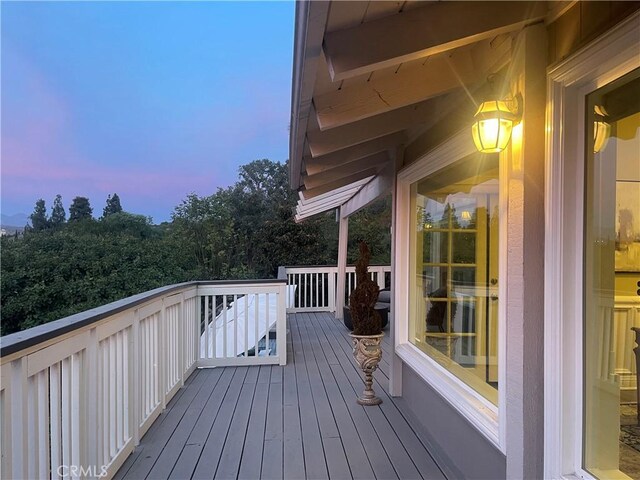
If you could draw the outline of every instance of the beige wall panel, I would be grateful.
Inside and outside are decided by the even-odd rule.
[[[563,15],[548,26],[549,41],[548,46],[548,63],[553,64],[567,57],[640,8],[640,1],[617,1],[611,2],[589,1],[579,1]]]

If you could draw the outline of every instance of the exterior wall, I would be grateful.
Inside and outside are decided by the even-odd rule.
[[[403,365],[403,398],[398,400],[410,409],[414,417],[409,420],[432,445],[428,446],[436,461],[449,478],[486,479],[496,480],[506,477],[506,457],[492,445],[445,400],[433,389],[422,381],[412,369]]]
[[[559,18],[548,26],[548,63],[552,64],[564,59],[640,8],[640,1],[579,1],[568,10]]]
[[[506,373],[500,388],[506,392],[506,400],[499,408],[507,413],[501,417],[501,427],[505,429],[504,443],[500,442],[501,451],[411,367],[404,363],[400,369],[401,380],[391,388],[403,397],[401,401],[412,413],[414,423],[431,442],[430,448],[440,465],[451,478],[544,478],[544,444],[544,234],[546,68],[571,55],[640,8],[640,2],[577,2],[552,23],[545,25],[541,23],[527,27],[515,37],[511,65],[503,72],[505,87],[513,95],[522,94],[522,121],[507,150],[503,153],[506,169],[504,179],[507,183],[507,195],[504,200],[507,213],[506,239],[507,245],[506,275],[499,282],[508,282],[509,288],[505,299],[506,313],[499,328],[506,330],[506,346],[499,360],[506,365]],[[401,164],[405,167],[417,161],[471,121],[475,105],[461,104],[441,116],[440,123],[418,136],[405,148]],[[408,206],[398,204],[393,206],[401,212]],[[483,90],[476,90],[476,99],[483,98]]]
[[[506,199],[507,231],[506,277],[499,280],[508,282],[506,301],[506,313],[500,328],[506,329],[506,351],[501,358],[506,365],[506,382],[499,387],[506,389],[506,403],[499,408],[506,408],[506,432],[507,478],[543,478],[544,331],[544,188],[546,77],[546,32],[542,23],[525,28],[518,36],[511,67],[511,95],[522,95],[522,121],[514,130],[510,144],[506,151],[506,180],[508,185]]]

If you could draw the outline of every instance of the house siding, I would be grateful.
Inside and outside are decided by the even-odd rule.
[[[414,417],[407,420],[418,429],[421,436],[432,443],[428,446],[436,461],[449,478],[462,479],[479,479],[496,480],[506,478],[506,457],[473,426],[466,420],[443,398],[419,377],[410,367],[403,365],[403,397],[397,400],[405,405]]]
[[[575,4],[547,28],[548,34],[548,61],[550,65],[558,62],[566,58],[588,43],[596,38],[640,8],[640,1],[615,1],[611,2],[595,1],[582,1]]]

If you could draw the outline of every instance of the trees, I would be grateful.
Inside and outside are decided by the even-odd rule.
[[[189,194],[175,209],[172,215],[173,222],[170,232],[175,242],[180,242],[182,252],[188,252],[189,260],[198,271],[202,279],[222,279],[227,278],[231,275],[232,253],[234,248],[232,212],[227,201],[227,191],[219,190],[216,194],[206,197],[200,197],[194,193]]]
[[[66,219],[66,213],[63,206],[62,202],[62,198],[59,193],[55,198],[53,203],[50,221],[51,226],[55,228],[65,223]]]
[[[109,195],[106,201],[106,204],[103,210],[103,219],[109,216],[123,211],[120,201],[120,199],[116,192],[113,196]]]
[[[360,242],[366,242],[370,249],[372,264],[384,265],[390,263],[391,237],[390,226],[391,228],[391,196],[386,196],[369,205],[353,215],[349,219],[348,262],[355,262],[359,255],[358,251]]]
[[[278,266],[296,264],[318,264],[335,262],[337,247],[336,225],[332,214],[322,215],[299,224],[294,223],[292,214],[297,196],[288,186],[287,165],[262,159],[240,167],[238,180],[235,185],[207,197],[201,197],[191,193],[174,211],[171,229],[174,239],[180,242],[181,250],[189,253],[189,258],[196,264],[202,279],[246,278],[267,278],[276,276]]]
[[[60,228],[31,234],[17,240],[0,238],[1,272],[0,279],[1,331],[3,335],[51,321],[151,289],[196,278],[194,274],[184,267],[179,247],[143,216],[122,212],[111,216],[104,222],[71,222]]]
[[[36,203],[34,208],[34,212],[30,216],[32,227],[35,232],[44,230],[48,228],[49,224],[46,213],[46,205],[44,199],[39,199]]]
[[[79,196],[74,198],[71,205],[69,209],[69,222],[77,221],[85,219],[91,219],[93,210],[90,205],[88,198]]]
[[[123,212],[117,194],[108,197],[101,221],[79,221],[92,218],[92,210],[87,197],[75,197],[69,210],[69,222],[64,222],[65,214],[60,194],[56,196],[48,224],[44,199],[38,200],[32,216],[33,227],[20,239],[1,239],[0,286],[2,335],[62,317],[160,286],[189,280],[263,278],[275,277],[278,266],[289,265],[335,264],[337,259],[337,225],[333,211],[321,214],[296,224],[292,218],[298,194],[290,190],[287,175],[287,165],[262,159],[240,167],[238,182],[207,196],[189,195],[174,210],[171,222],[155,227],[147,217]],[[390,198],[385,198],[350,217],[350,255],[359,240],[364,240],[371,246],[373,262],[389,262],[390,240]],[[49,224],[57,228],[45,228]]]

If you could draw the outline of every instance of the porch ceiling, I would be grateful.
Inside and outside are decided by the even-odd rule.
[[[351,214],[389,191],[395,171],[403,163],[397,159],[397,152],[405,148],[415,151],[415,143],[425,144],[424,137],[437,128],[439,122],[456,118],[456,112],[476,109],[473,93],[484,85],[488,76],[504,69],[510,62],[513,36],[526,25],[543,20],[558,8],[557,2],[502,1],[498,2],[351,1],[311,2],[296,3],[296,17],[290,149],[290,186],[301,192],[304,199],[321,198],[309,206],[299,202],[296,212],[296,221],[349,203],[359,207],[345,209]],[[364,178],[368,182],[377,177],[382,177],[375,188],[362,188]]]

